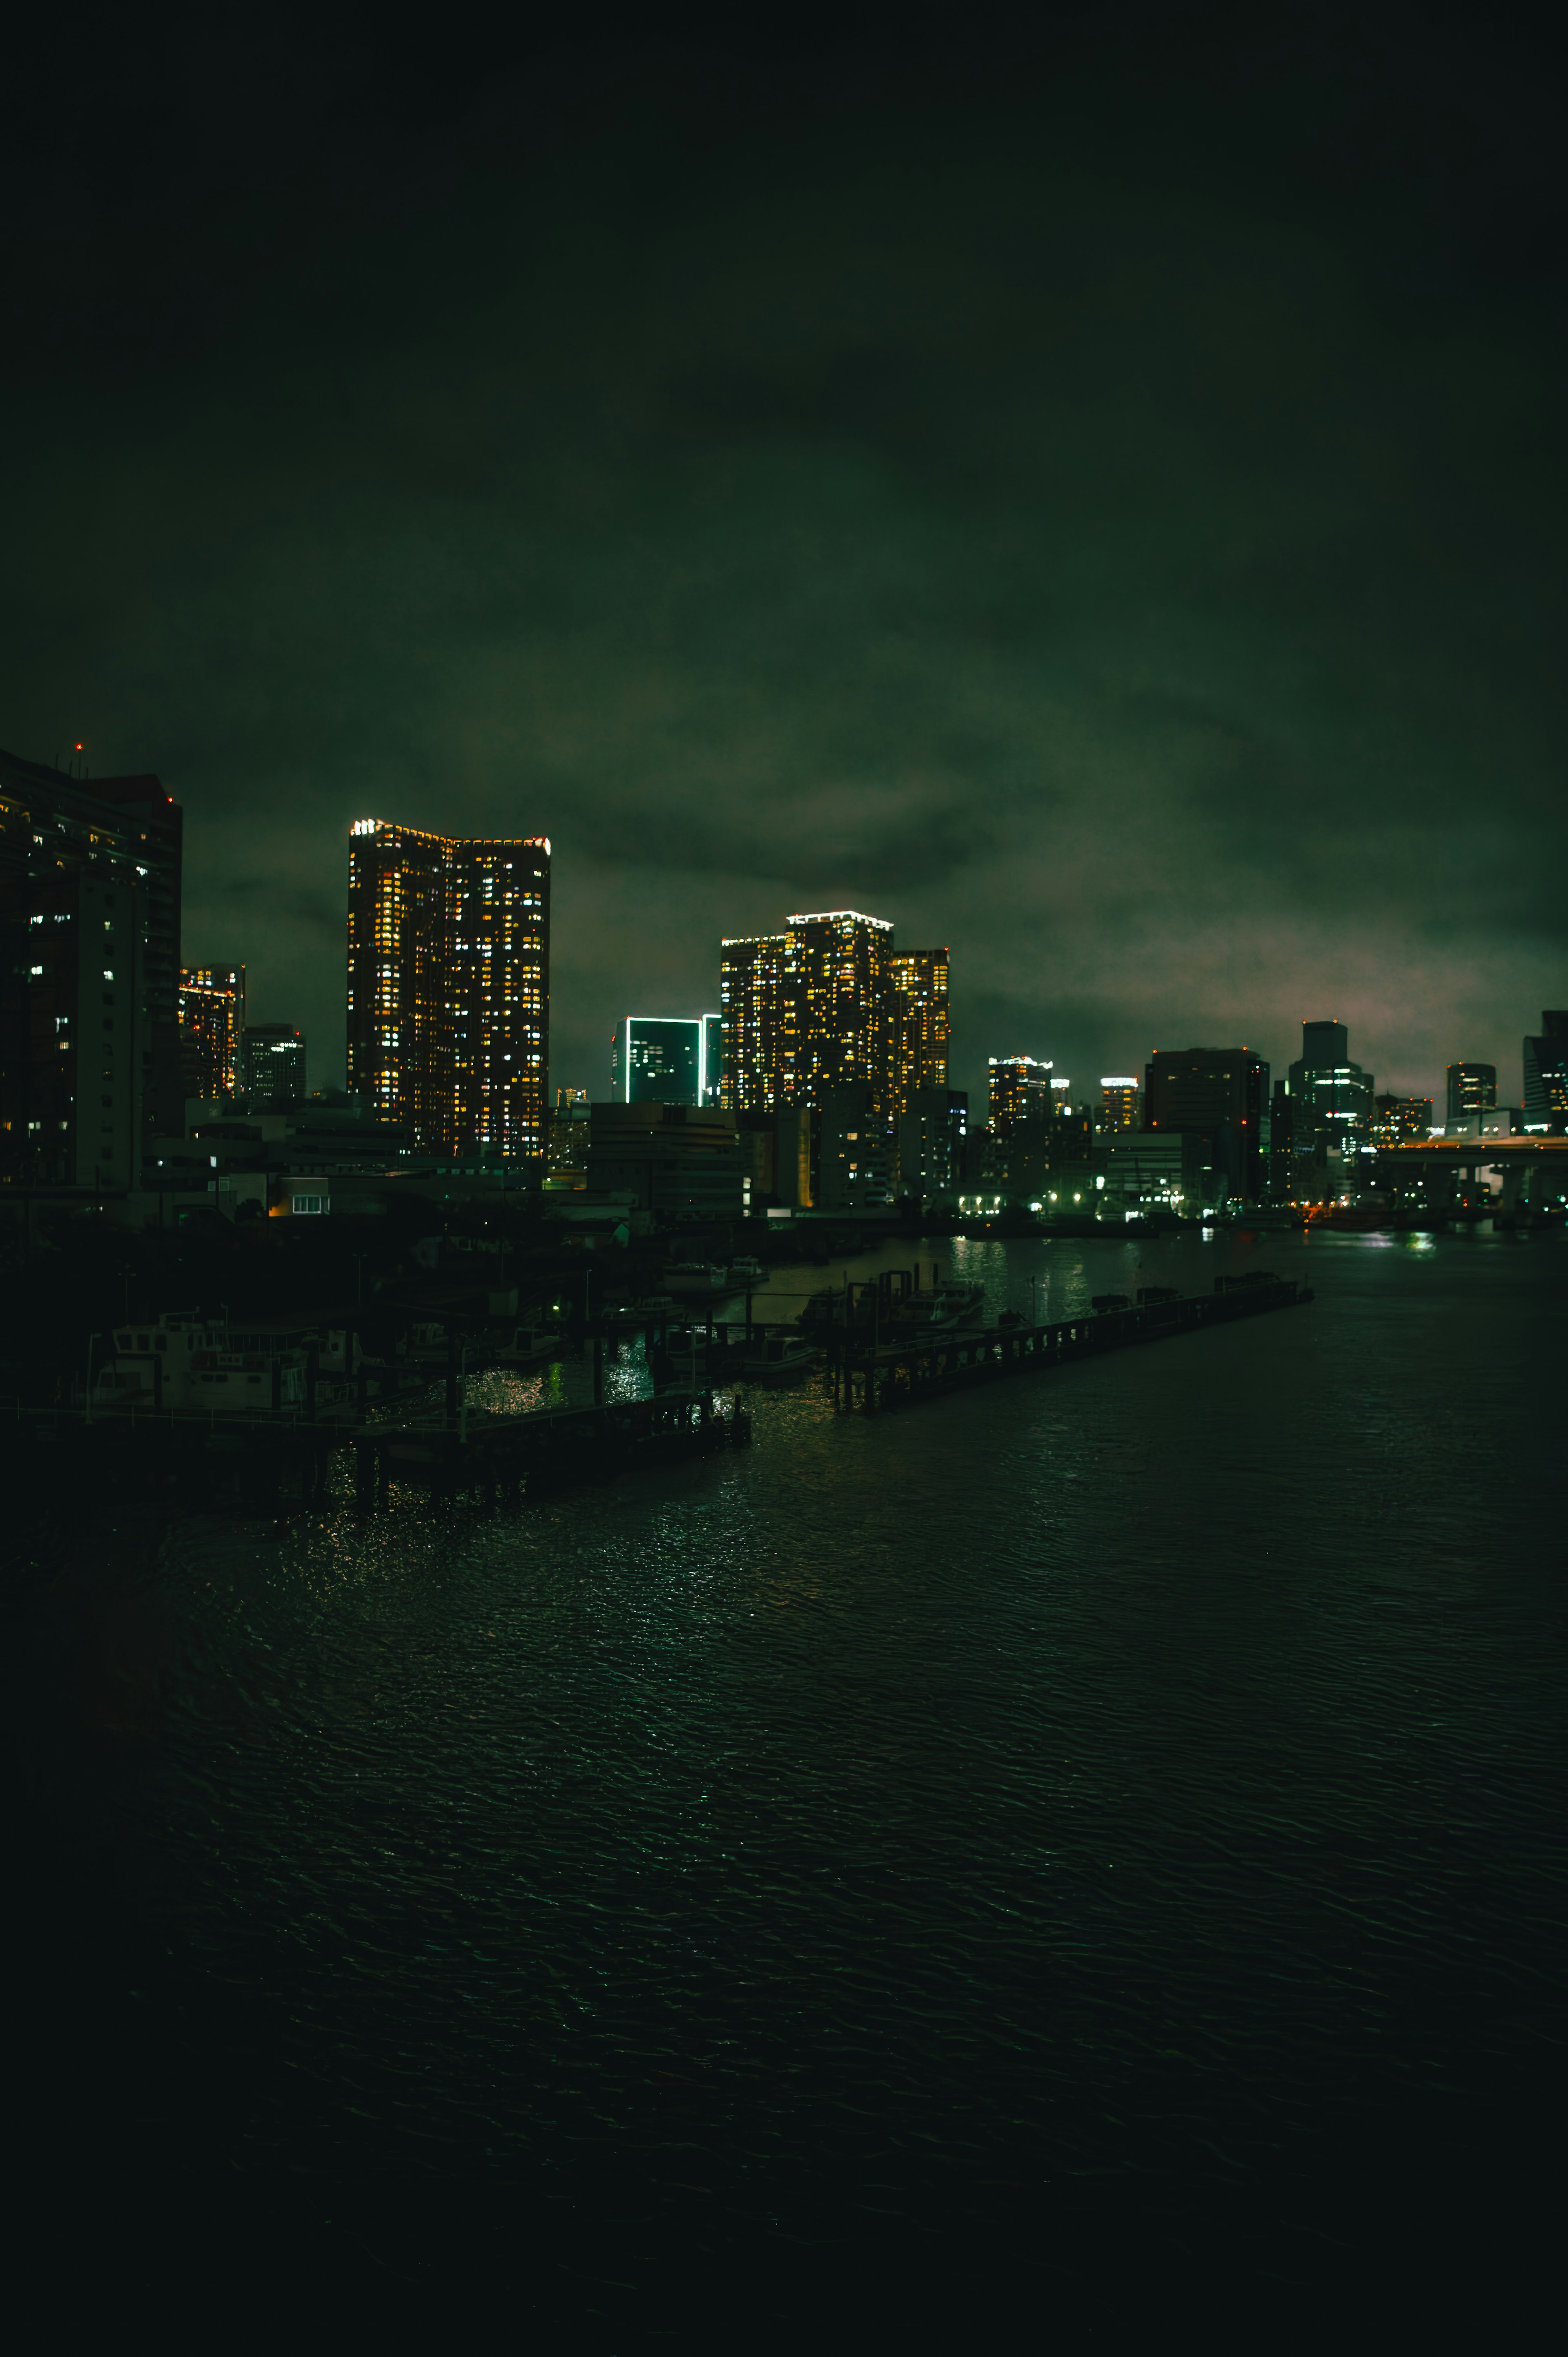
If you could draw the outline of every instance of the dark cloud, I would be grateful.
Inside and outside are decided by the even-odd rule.
[[[220,36],[156,72],[161,162],[138,184],[113,141],[86,173],[51,156],[22,249],[32,331],[5,383],[5,740],[27,754],[86,735],[97,767],[157,767],[188,806],[189,954],[249,962],[258,1013],[305,1021],[318,1079],[340,1067],[346,823],[367,813],[436,826],[549,832],[557,848],[555,1076],[603,1083],[602,1044],[618,1014],[713,1005],[719,936],[775,925],[798,906],[861,905],[953,952],[961,1076],[978,1085],[985,1054],[1024,1047],[1081,1076],[1138,1065],[1155,1045],[1239,1037],[1283,1060],[1304,1014],[1340,1013],[1380,1077],[1428,1088],[1452,1056],[1487,1055],[1514,1075],[1520,1033],[1563,994],[1561,349],[1550,241],[1552,139],[1519,58],[1430,16],[1418,50],[1391,18],[1298,15],[1267,36],[1148,9],[908,38],[896,74],[870,38],[566,51],[538,43],[465,73],[443,49],[430,93],[395,56],[357,76],[353,44]],[[41,294],[51,257],[75,291],[54,310]],[[196,120],[205,92],[232,135]]]

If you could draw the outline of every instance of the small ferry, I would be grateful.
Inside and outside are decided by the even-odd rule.
[[[768,1386],[780,1386],[800,1381],[822,1362],[822,1351],[795,1335],[761,1340],[754,1352],[744,1359],[741,1371],[746,1381]]]

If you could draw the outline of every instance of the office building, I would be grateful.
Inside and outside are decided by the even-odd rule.
[[[1050,1123],[1054,1112],[1051,1090],[1053,1063],[1022,1055],[988,1060],[988,1106],[990,1125],[994,1140],[1004,1141],[1019,1127],[1028,1123]]]
[[[1523,1125],[1526,1130],[1558,1135],[1568,1134],[1568,1010],[1545,1010],[1542,1015],[1541,1034],[1526,1036],[1523,1044]]]
[[[1495,1066],[1476,1062],[1460,1062],[1449,1065],[1446,1073],[1445,1124],[1460,1120],[1467,1115],[1485,1114],[1497,1106],[1497,1073]]]
[[[126,1189],[139,1184],[145,1148],[155,1125],[179,1131],[183,1118],[177,1008],[181,813],[154,777],[87,780],[0,752],[0,919],[16,947],[8,975],[0,982],[0,1182]]]
[[[858,1080],[828,1091],[820,1114],[819,1179],[817,1200],[822,1209],[831,1211],[885,1209],[893,1201],[895,1175],[892,1146],[887,1123],[878,1108],[871,1083]]]
[[[1141,1089],[1137,1076],[1110,1076],[1101,1078],[1100,1129],[1102,1135],[1136,1130],[1142,1127]]]
[[[1213,1171],[1212,1188],[1219,1196],[1214,1209],[1230,1197],[1250,1204],[1262,1200],[1265,1180],[1262,1155],[1263,1121],[1269,1097],[1269,1065],[1243,1047],[1155,1051],[1144,1073],[1144,1125],[1146,1133],[1187,1135],[1205,1141],[1204,1167]]]
[[[965,1182],[968,1143],[968,1093],[939,1085],[911,1092],[898,1122],[898,1193],[923,1201],[957,1193]]]
[[[625,1103],[660,1103],[697,1107],[703,1103],[704,1019],[628,1017],[618,1026],[612,1041],[612,1097]]]
[[[1380,1092],[1375,1096],[1371,1142],[1380,1150],[1427,1137],[1431,1132],[1434,1105],[1431,1099]]]
[[[1303,1023],[1303,1056],[1288,1068],[1288,1092],[1292,1101],[1292,1201],[1326,1200],[1359,1185],[1372,1150],[1375,1078],[1349,1060],[1348,1027],[1333,1019]]]
[[[949,952],[946,948],[889,954],[886,971],[892,993],[893,1068],[892,1110],[896,1115],[907,1108],[916,1092],[947,1086],[950,1029],[949,1003]]]
[[[245,1026],[245,967],[242,965],[180,968],[177,995],[182,1085],[185,1098],[209,1101],[242,1092],[242,1045]]]
[[[715,1107],[695,1108],[649,1102],[641,1103],[595,1103],[591,1108],[587,1181],[592,1192],[630,1195],[637,1210],[649,1213],[660,1227],[677,1228],[737,1220],[744,1212],[743,1163],[734,1114]]]
[[[424,1151],[453,1156],[536,1157],[544,1151],[548,1053],[551,849],[547,838],[448,838],[369,818],[350,829],[349,916],[349,1071],[350,1090],[367,1098],[377,1118],[409,1125]]]
[[[1154,1213],[1176,1213],[1218,1208],[1197,1200],[1201,1189],[1204,1141],[1200,1135],[1176,1131],[1155,1133],[1146,1130],[1119,1132],[1109,1138],[1101,1149],[1103,1186],[1097,1207],[1098,1217],[1112,1220],[1133,1220]]]
[[[297,1027],[278,1023],[247,1026],[243,1031],[242,1051],[242,1091],[251,1106],[290,1103],[306,1097],[306,1037]]]

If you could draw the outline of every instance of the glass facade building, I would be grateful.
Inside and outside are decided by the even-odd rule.
[[[1495,1109],[1497,1103],[1497,1072],[1495,1065],[1477,1062],[1458,1062],[1446,1067],[1445,1120],[1451,1122]]]
[[[1526,1036],[1523,1044],[1523,1121],[1526,1130],[1560,1135],[1568,1131],[1568,1010],[1544,1010],[1541,1034]]]
[[[306,1060],[305,1034],[295,1026],[276,1023],[246,1027],[242,1037],[242,1091],[252,1106],[301,1100],[306,1093]]]
[[[551,847],[547,838],[447,838],[372,819],[356,822],[349,832],[348,1081],[381,1120],[407,1125],[424,1153],[523,1157],[544,1152],[548,1057]]]
[[[1262,1200],[1266,1178],[1262,1154],[1264,1116],[1269,1107],[1270,1066],[1244,1047],[1155,1051],[1144,1072],[1144,1128],[1149,1132],[1187,1135],[1206,1141],[1205,1166],[1214,1173],[1215,1208],[1227,1195],[1251,1204]]]
[[[1373,1146],[1375,1078],[1349,1059],[1348,1028],[1336,1020],[1303,1023],[1303,1056],[1289,1067],[1288,1093],[1292,1102],[1292,1200],[1307,1201],[1326,1200],[1359,1185]]]
[[[612,1095],[616,1102],[633,1104],[656,1103],[697,1107],[704,1103],[704,1017],[668,1018],[628,1017],[618,1028],[612,1044]]]

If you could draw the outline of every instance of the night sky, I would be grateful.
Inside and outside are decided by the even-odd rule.
[[[81,737],[96,771],[156,770],[187,809],[186,959],[246,962],[253,1016],[306,1027],[314,1085],[342,1079],[346,827],[362,814],[457,832],[548,833],[556,849],[552,1078],[606,1094],[614,1020],[715,1006],[719,935],[777,928],[790,909],[851,905],[896,920],[901,946],[951,945],[957,1082],[982,1090],[987,1053],[1047,1055],[1085,1089],[1163,1047],[1240,1040],[1286,1063],[1303,1017],[1338,1016],[1381,1086],[1434,1092],[1449,1060],[1487,1058],[1517,1102],[1520,1034],[1568,996],[1564,948],[1563,204],[1555,86],[1526,37],[1466,10],[1205,12],[1151,6],[1060,13],[738,11],[736,27],[613,16],[388,33],[384,19],[52,16],[16,70],[8,135],[1,744],[44,760]]]

